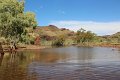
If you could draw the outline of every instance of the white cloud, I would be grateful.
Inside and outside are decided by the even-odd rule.
[[[52,21],[50,24],[58,26],[60,28],[65,28],[75,31],[79,30],[80,28],[84,28],[84,29],[92,31],[97,34],[100,35],[106,35],[115,33],[120,31],[120,21],[116,22],[101,22],[87,21]]]

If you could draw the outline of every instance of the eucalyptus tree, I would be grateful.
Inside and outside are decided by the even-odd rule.
[[[0,0],[0,35],[6,38],[15,39],[20,39],[22,35],[26,35],[27,31],[26,28],[33,27],[31,28],[35,28],[37,25],[36,19],[35,18],[35,14],[31,12],[24,12],[24,0]]]
[[[92,41],[95,36],[95,34],[90,31],[87,31],[82,28],[81,29],[77,31],[76,35],[76,39],[74,39],[78,42],[76,43],[81,43],[88,42]]]

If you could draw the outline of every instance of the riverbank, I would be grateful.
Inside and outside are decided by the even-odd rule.
[[[17,45],[17,49],[15,51],[23,51],[23,50],[41,50],[41,49],[51,48],[51,46],[39,46],[39,45],[24,45],[22,44],[22,45]],[[2,45],[2,48],[4,52],[10,52],[11,50],[9,45]],[[14,51],[14,50],[13,51]]]
[[[87,44],[83,44],[69,45],[70,46],[84,47],[106,47],[119,48],[120,50],[120,44],[117,43],[117,44],[110,43],[112,44],[108,43],[91,43]],[[47,46],[33,45],[29,45],[21,44],[16,47],[18,48],[17,51],[28,50],[39,50],[53,47],[51,46]],[[9,45],[1,45],[3,46],[3,50],[6,52],[9,52],[10,50],[10,49]],[[64,47],[64,46],[63,45],[63,47]]]
[[[38,50],[43,49],[50,48],[50,46],[45,46],[33,45],[25,45],[23,46],[19,46],[17,50]]]
[[[116,48],[120,48],[120,44],[118,43],[89,43],[87,44],[77,44],[76,46],[80,47],[84,46],[85,47],[109,47]]]

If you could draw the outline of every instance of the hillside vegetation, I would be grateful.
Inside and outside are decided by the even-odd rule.
[[[70,29],[66,29],[64,28],[60,29],[57,27],[53,25],[48,25],[50,26],[40,26],[36,28],[33,32],[34,34],[38,34],[41,39],[41,45],[52,45],[53,42],[59,38],[61,38],[65,39],[66,44],[71,43],[69,42],[73,43],[72,40],[73,42],[73,38],[75,34],[74,31],[68,30]]]
[[[56,26],[52,25],[46,26],[38,26],[37,23],[35,15],[33,12],[26,12],[24,11],[24,7],[25,1],[23,0],[1,0],[0,3],[0,42],[3,44],[9,44],[15,42],[13,43],[32,45],[49,46],[58,46],[73,45],[86,46],[93,45],[91,46],[98,45],[119,45],[120,41],[120,32],[118,32],[112,35],[101,36],[97,36],[94,32],[88,31],[85,30],[81,28],[76,32],[72,31],[68,29],[63,28],[61,29]]]
[[[68,29],[63,28],[61,29],[56,26],[52,25],[48,25],[50,26],[43,26],[35,27],[37,28],[33,30],[32,33],[32,34],[36,34],[36,38],[38,36],[41,38],[40,43],[41,41],[41,45],[52,45],[53,41],[54,42],[59,45],[71,45],[76,44],[81,46],[82,45],[93,45],[91,46],[98,45],[96,46],[101,45],[106,45],[104,46],[114,44],[119,44],[120,40],[120,32],[114,33],[116,34],[102,36],[98,36],[94,33],[90,31],[87,31],[81,28],[82,29],[80,29],[76,32],[72,31]]]

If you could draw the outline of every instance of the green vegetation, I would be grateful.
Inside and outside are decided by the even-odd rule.
[[[20,41],[24,41],[23,38],[27,35],[28,31],[28,28],[33,28],[34,30],[37,25],[37,23],[35,19],[35,14],[31,12],[24,12],[24,0],[0,0],[0,36],[5,38],[6,39]]]
[[[39,34],[39,35],[41,39],[41,45],[52,46],[50,45],[55,46],[60,46],[69,45],[73,43],[74,42],[74,38],[73,38],[75,34],[74,32],[64,28],[60,29],[53,25],[48,25],[50,26],[44,26],[38,27],[33,31],[38,34]]]
[[[37,27],[37,22],[35,18],[35,14],[32,12],[24,12],[24,0],[0,0],[0,42],[4,43],[2,44],[8,43],[8,44],[12,41],[18,42],[24,44],[34,44],[41,43],[38,45],[45,46],[58,46],[75,45],[83,46],[96,45],[111,45],[115,44],[115,45],[120,43],[120,32],[117,33],[112,35],[102,36],[98,36],[92,32],[91,31],[87,31],[81,28],[81,29],[76,32],[72,31],[69,30],[64,28],[60,29],[53,25],[45,26],[43,26]],[[41,39],[36,39],[39,37]]]
[[[65,39],[65,35],[59,35],[55,41],[53,41],[52,46],[64,46]]]
[[[90,42],[94,39],[95,35],[95,34],[90,31],[87,31],[82,28],[81,29],[77,31],[76,36],[76,42],[79,43]]]

